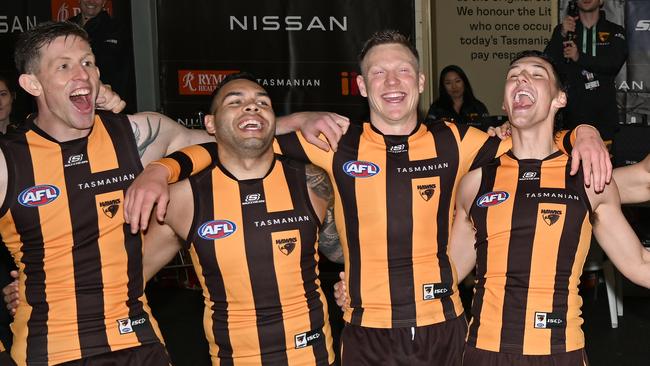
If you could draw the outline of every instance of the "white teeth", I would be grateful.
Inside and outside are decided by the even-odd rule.
[[[394,92],[396,93],[392,93],[384,94],[383,97],[386,98],[397,98],[405,96],[405,93],[399,92]]]
[[[241,129],[261,129],[262,125],[259,121],[253,120],[247,120],[239,123],[238,126]]]
[[[530,92],[523,90],[519,91],[515,94],[515,102],[518,103],[520,102],[520,97],[523,95],[527,96],[534,104],[535,100],[535,97]]]
[[[78,96],[82,96],[90,94],[90,91],[87,89],[80,89],[73,91],[71,94],[72,97]]]

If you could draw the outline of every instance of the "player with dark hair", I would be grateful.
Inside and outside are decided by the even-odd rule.
[[[463,365],[587,365],[580,309],[582,300],[578,293],[578,285],[591,239],[591,231],[610,258],[626,277],[638,284],[650,288],[650,254],[643,247],[622,214],[616,183],[612,182],[599,194],[586,188],[581,176],[569,176],[571,158],[558,150],[553,140],[554,117],[568,102],[556,69],[550,59],[536,50],[521,54],[513,60],[507,74],[503,105],[512,127],[512,149],[491,163],[470,172],[463,178],[459,186],[450,244],[452,257],[460,279],[476,268],[476,281],[469,332],[463,358]]]
[[[396,31],[383,31],[375,34],[366,42],[360,54],[361,75],[357,78],[360,93],[367,98],[370,108],[370,122],[351,126],[340,141],[337,152],[319,152],[300,134],[291,134],[278,138],[281,152],[288,156],[311,162],[327,171],[335,188],[335,218],[345,256],[349,305],[343,317],[347,323],[342,335],[342,363],[355,365],[374,364],[459,365],[466,331],[466,324],[455,284],[457,279],[449,257],[447,243],[453,210],[452,204],[456,185],[465,172],[492,159],[509,148],[508,143],[502,144],[476,129],[449,123],[420,123],[417,117],[418,98],[424,87],[424,75],[420,72],[417,53],[407,37]],[[171,170],[171,181],[205,167],[210,154],[193,149],[180,152],[164,162],[169,171],[159,165],[153,166],[130,194],[136,199],[149,193],[138,188],[153,185],[160,194]],[[136,208],[128,219],[135,228],[148,219],[148,211]],[[604,165],[606,151],[600,141],[599,153]],[[165,197],[155,195],[159,206],[164,206]],[[217,147],[213,144],[201,147],[212,152]]]
[[[144,165],[186,145],[212,140],[204,131],[188,130],[166,117],[155,113],[124,115],[95,111],[96,99],[100,86],[98,69],[85,31],[74,23],[43,23],[22,34],[16,46],[15,61],[20,73],[19,85],[35,98],[38,110],[23,125],[0,142],[0,234],[16,261],[19,271],[19,302],[13,327],[14,341],[12,356],[18,364],[94,364],[110,360],[121,365],[168,365],[169,361],[154,320],[151,316],[144,295],[141,235],[131,235],[124,224],[123,211],[124,192]]]
[[[331,365],[334,361],[332,338],[328,318],[327,303],[319,283],[317,266],[319,250],[331,260],[342,263],[343,259],[337,237],[317,241],[318,232],[332,198],[331,187],[324,172],[317,168],[274,154],[272,148],[275,120],[270,98],[267,93],[250,74],[231,74],[222,81],[212,101],[211,114],[205,117],[206,128],[215,136],[218,146],[215,164],[210,168],[171,187],[170,202],[165,221],[183,240],[190,253],[205,296],[204,325],[213,365]],[[167,240],[164,229],[153,223],[146,236],[144,265],[146,273],[154,273],[178,251],[177,240]],[[334,226],[331,219],[323,224]]]

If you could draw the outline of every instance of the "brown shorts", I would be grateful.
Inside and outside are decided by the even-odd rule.
[[[8,351],[2,351],[4,352],[0,352],[0,366],[16,366],[15,362],[12,360]]]
[[[364,327],[347,324],[341,334],[341,366],[367,366],[381,365],[385,366],[430,365],[461,366],[461,362],[463,346],[467,332],[467,324],[464,314],[455,319],[427,326],[386,329]]]
[[[171,361],[164,347],[161,343],[153,343],[112,352],[89,357],[60,364],[58,366],[111,366],[115,365],[126,366],[171,366]]]
[[[582,349],[564,353],[549,355],[521,355],[495,352],[479,349],[466,344],[463,359],[463,366],[551,366],[587,366],[589,365],[585,351]]]

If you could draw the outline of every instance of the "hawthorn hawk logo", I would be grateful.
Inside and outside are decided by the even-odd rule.
[[[560,218],[563,212],[559,210],[555,210],[543,209],[541,211],[542,217],[545,223],[550,226],[555,224]]]
[[[292,253],[296,246],[297,241],[298,241],[296,237],[290,237],[292,238],[288,238],[278,239],[276,240],[276,244],[278,248],[283,254],[287,256]]]
[[[426,201],[429,201],[433,196],[435,192],[436,186],[436,184],[430,184],[426,185],[418,185],[417,188],[421,197]]]

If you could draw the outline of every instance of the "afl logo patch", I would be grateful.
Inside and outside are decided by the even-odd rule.
[[[506,201],[509,197],[509,193],[504,191],[497,191],[495,192],[490,192],[485,194],[478,198],[476,202],[477,206],[482,207],[488,207],[497,205]]]
[[[26,207],[36,207],[44,205],[50,203],[56,199],[60,194],[60,190],[56,186],[50,185],[40,185],[31,187],[24,190],[19,194],[18,198],[18,202],[22,205]]]
[[[377,165],[371,162],[361,161],[347,161],[343,166],[343,170],[346,174],[355,178],[366,178],[371,177],[379,173],[380,169]]]
[[[236,224],[228,220],[214,220],[203,223],[198,230],[198,235],[202,238],[206,240],[213,240],[222,239],[227,237],[231,235],[237,230]]]

